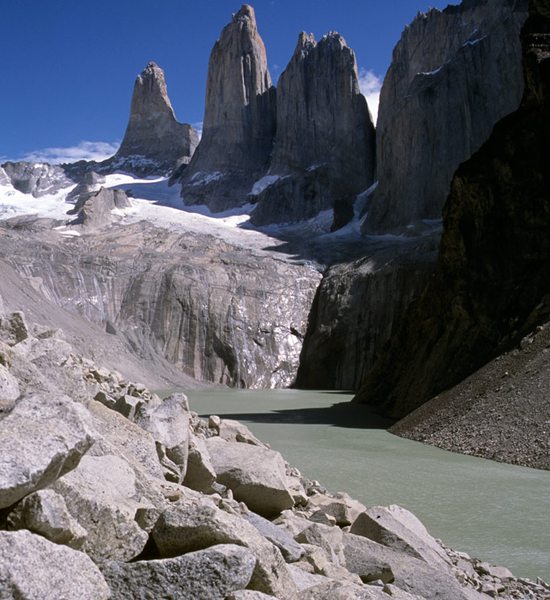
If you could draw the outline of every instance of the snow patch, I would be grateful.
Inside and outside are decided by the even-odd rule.
[[[199,171],[193,175],[190,182],[192,186],[200,186],[205,185],[223,178],[224,174],[218,171],[212,172],[207,172]]]
[[[260,193],[280,179],[283,178],[279,175],[266,175],[254,183],[250,192],[249,191],[249,195],[255,196],[260,194]]]

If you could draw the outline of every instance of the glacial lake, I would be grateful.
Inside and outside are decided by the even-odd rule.
[[[203,416],[214,414],[243,421],[259,437],[281,453],[307,477],[316,479],[331,492],[344,491],[367,505],[399,504],[417,515],[433,535],[454,549],[467,552],[472,556],[510,568],[515,575],[534,579],[538,576],[550,582],[550,472],[509,465],[478,458],[459,455],[395,436],[382,429],[365,407],[339,404],[351,400],[351,395],[337,392],[320,392],[289,390],[250,391],[187,391],[192,409]]]

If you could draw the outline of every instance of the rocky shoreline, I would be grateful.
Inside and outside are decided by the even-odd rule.
[[[248,600],[267,598],[292,599],[416,599],[549,598],[550,586],[515,577],[505,567],[496,567],[447,548],[431,536],[416,517],[399,506],[367,507],[343,493],[333,494],[301,474],[239,422],[214,416],[204,420],[191,410],[183,393],[163,399],[114,372],[80,356],[59,331],[28,324],[22,312],[3,312],[0,325],[0,597],[24,599],[190,598]]]

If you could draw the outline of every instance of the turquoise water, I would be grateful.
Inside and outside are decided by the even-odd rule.
[[[192,409],[202,415],[216,414],[244,421],[256,435],[278,450],[307,477],[318,480],[331,491],[344,491],[368,505],[400,504],[416,514],[434,536],[453,548],[494,563],[507,566],[518,576],[550,580],[550,472],[535,470],[452,453],[388,434],[361,406],[341,405],[352,396],[338,393],[289,390],[249,391],[215,391],[188,391]]]

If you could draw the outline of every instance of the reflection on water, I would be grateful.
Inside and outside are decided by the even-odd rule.
[[[352,396],[335,392],[317,392],[290,390],[258,391],[215,391],[189,391],[190,407],[201,415],[215,414],[244,421],[256,435],[282,452],[286,459],[311,479],[317,479],[331,491],[344,491],[368,505],[396,503],[410,509],[423,521],[433,535],[451,547],[510,568],[518,576],[550,580],[550,473],[452,453],[391,435],[383,429],[389,422],[371,415],[365,407],[345,404]]]

